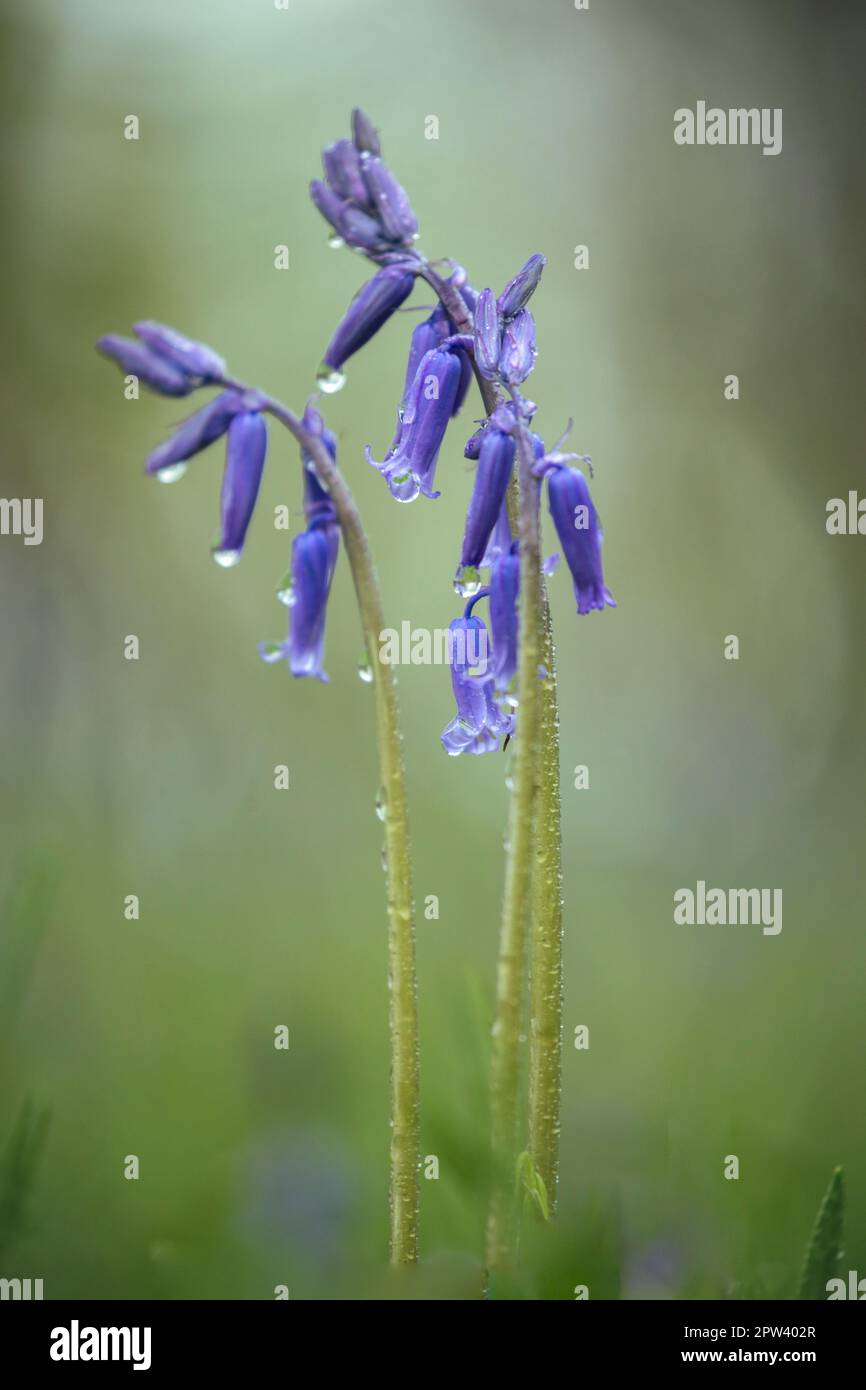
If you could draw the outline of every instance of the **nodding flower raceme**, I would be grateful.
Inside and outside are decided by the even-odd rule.
[[[342,140],[326,149],[323,156],[325,181],[314,180],[309,187],[313,202],[338,235],[350,245],[375,256],[384,255],[412,245],[418,232],[418,223],[407,194],[381,159],[378,137],[368,117],[357,108],[352,114],[352,141]]]
[[[516,471],[519,429],[528,429],[539,491],[546,481],[549,508],[573,582],[578,614],[615,606],[602,576],[600,524],[583,474],[571,464],[581,456],[546,450],[531,426],[536,407],[519,392],[536,362],[536,327],[528,304],[539,285],[546,262],[542,254],[532,254],[498,296],[489,287],[476,292],[462,266],[451,260],[430,263],[416,248],[418,221],[407,194],[383,160],[379,137],[369,117],[358,108],[351,114],[351,136],[328,145],[321,154],[324,177],[310,183],[311,199],[332,229],[331,245],[347,244],[373,262],[376,272],[357,292],[328,342],[317,379],[323,392],[337,391],[345,379],[342,368],[405,304],[419,276],[438,289],[437,303],[412,330],[395,436],[383,461],[367,460],[380,471],[397,501],[408,502],[422,494],[433,499],[437,461],[450,419],[458,413],[476,373],[497,404],[465,443],[464,456],[477,463],[454,587],[468,601],[463,616],[452,621],[452,681],[458,712],[441,737],[449,754],[487,752],[515,728],[515,715],[505,708],[518,666],[521,547],[509,524],[507,495]],[[203,387],[218,387],[215,396],[186,419],[147,457],[146,470],[165,482],[180,477],[191,458],[225,435],[226,459],[221,498],[221,532],[213,557],[223,566],[234,564],[241,554],[259,492],[267,450],[266,410],[277,411],[269,398],[230,379],[223,359],[211,348],[155,321],[137,321],[132,339],[108,334],[96,346],[125,372],[164,397],[184,397]],[[293,675],[328,680],[323,668],[325,617],[339,546],[339,526],[335,506],[308,453],[302,450],[305,530],[292,541],[290,572],[277,592],[290,609],[289,635],[284,642],[260,646],[265,661],[286,660]],[[311,400],[303,416],[304,427],[336,459],[336,440]],[[485,663],[467,660],[467,639],[484,637]],[[472,606],[488,599],[490,635]],[[447,281],[432,268],[450,266]],[[482,589],[481,570],[490,570],[488,586]],[[549,574],[556,556],[542,567]]]
[[[228,386],[181,423],[170,437],[149,454],[145,471],[168,483],[181,478],[190,459],[226,435],[226,456],[221,495],[221,528],[219,542],[211,549],[215,560],[225,568],[239,561],[258,494],[267,451],[267,427],[262,414],[267,400],[257,391]],[[109,335],[99,340],[96,347],[163,395],[185,395],[202,387],[225,384],[226,364],[211,348],[153,320],[134,324],[139,341]]]
[[[451,678],[458,711],[441,735],[441,743],[450,756],[457,756],[463,753],[479,754],[495,750],[501,736],[510,735],[514,728],[514,717],[502,710],[494,698],[494,678],[490,670],[489,644],[486,628],[482,620],[471,615],[472,605],[483,595],[479,593],[467,605],[464,615],[453,620],[449,628],[452,640]],[[471,670],[472,656],[476,658],[477,672]]]

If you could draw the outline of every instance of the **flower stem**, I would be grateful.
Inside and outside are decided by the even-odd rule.
[[[418,1251],[419,1087],[417,996],[409,826],[396,685],[392,667],[378,660],[379,640],[385,624],[377,575],[358,509],[345,479],[319,437],[308,431],[290,409],[269,397],[265,408],[286,426],[313,460],[319,478],[328,491],[336,509],[356,592],[368,662],[373,675],[379,760],[385,799],[385,845],[389,928],[388,951],[390,999],[391,1090],[390,1199],[390,1257],[393,1265],[414,1264]]]
[[[529,1152],[535,1176],[544,1182],[548,1218],[555,1216],[557,1196],[561,1093],[562,1030],[562,891],[559,735],[553,633],[546,592],[542,604],[543,653],[542,662],[547,672],[541,694],[539,784],[536,821],[536,839],[531,892],[529,1100],[528,1104]]]
[[[519,534],[521,567],[519,613],[518,718],[513,789],[509,815],[509,840],[497,972],[491,1072],[491,1128],[493,1159],[493,1181],[487,1227],[486,1262],[488,1270],[507,1268],[513,1259],[514,1242],[515,1172],[520,1080],[520,1037],[525,989],[527,926],[531,892],[538,777],[538,734],[541,705],[540,561],[538,485],[531,472],[534,460],[531,442],[517,403],[517,450],[519,465]]]

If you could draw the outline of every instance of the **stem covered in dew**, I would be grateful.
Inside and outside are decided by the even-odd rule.
[[[534,860],[538,771],[538,738],[542,694],[538,668],[541,662],[541,573],[537,483],[531,474],[534,458],[531,441],[518,404],[516,440],[519,469],[519,534],[521,563],[519,613],[519,660],[517,678],[518,716],[512,796],[509,815],[508,850],[496,983],[496,997],[491,1070],[491,1113],[493,1161],[493,1182],[487,1227],[486,1262],[488,1270],[506,1268],[513,1259],[517,1136],[520,1080],[520,1040],[526,977],[526,943]]]
[[[379,761],[385,800],[385,848],[389,929],[390,1045],[391,1049],[390,1256],[393,1265],[415,1264],[418,1252],[419,1102],[418,1020],[409,824],[396,685],[392,667],[378,660],[378,645],[385,623],[377,575],[357,506],[345,479],[319,437],[308,431],[290,409],[269,397],[265,408],[287,428],[313,460],[318,475],[335,505],[355,588],[369,667],[373,674]]]
[[[536,839],[531,892],[529,1099],[528,1105],[529,1155],[536,1180],[541,1179],[545,1196],[544,1213],[549,1220],[555,1215],[557,1198],[561,1101],[562,1024],[562,890],[559,726],[555,679],[555,654],[549,605],[544,592],[542,604],[543,651],[542,662],[547,674],[542,686],[539,740],[540,744],[539,786],[536,813]]]
[[[546,671],[540,699],[537,795],[534,818],[527,821],[520,807],[525,796],[519,777],[520,738],[517,742],[518,764],[510,812],[511,857],[508,865],[498,972],[493,1064],[493,1144],[496,1169],[488,1230],[488,1266],[493,1267],[511,1257],[511,1158],[515,1149],[519,1086],[519,1043],[525,961],[525,925],[520,921],[518,900],[525,892],[525,867],[517,867],[515,846],[532,855],[528,913],[531,920],[530,957],[530,1046],[528,1122],[529,1134],[528,1152],[536,1185],[542,1184],[543,1200],[537,1208],[549,1219],[555,1215],[558,1183],[561,1088],[562,1025],[562,862],[559,727],[554,647],[548,597],[539,574],[541,663]],[[419,274],[430,284],[459,332],[472,333],[473,319],[458,288],[442,278],[426,263]],[[499,403],[496,387],[476,372],[479,389],[488,417]],[[518,489],[513,479],[507,500],[513,528],[520,527]],[[528,726],[523,693],[518,706],[522,737]],[[531,849],[525,850],[526,825],[530,825]],[[521,457],[530,442],[522,431]],[[526,650],[521,626],[521,650]],[[538,542],[537,518],[533,535]],[[540,567],[540,549],[534,546]]]

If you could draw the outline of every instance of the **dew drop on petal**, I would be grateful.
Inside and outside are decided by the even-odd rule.
[[[187,466],[186,462],[180,462],[160,469],[155,475],[159,482],[166,484],[177,482],[183,477],[187,470]]]
[[[294,606],[296,599],[292,576],[289,571],[279,583],[276,593],[279,601],[288,607]]]
[[[221,568],[231,568],[239,563],[241,556],[241,551],[237,550],[216,548],[212,552],[213,559]]]
[[[417,499],[420,493],[420,480],[416,474],[410,470],[406,470],[405,472],[391,475],[388,481],[390,490],[396,501],[403,503],[409,503]]]
[[[342,248],[346,245],[344,238],[337,234],[334,234],[328,238],[327,244],[332,249],[338,250]]]
[[[332,368],[326,363],[322,363],[316,377],[317,384],[322,391],[327,394],[334,394],[344,386],[346,379],[346,374]]]
[[[454,579],[454,588],[457,594],[467,599],[476,595],[482,587],[481,576],[477,567],[462,564],[458,569]]]

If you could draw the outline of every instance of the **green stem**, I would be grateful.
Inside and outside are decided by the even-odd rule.
[[[536,839],[531,892],[529,1099],[528,1107],[529,1153],[535,1175],[545,1184],[547,1217],[555,1216],[557,1196],[561,1097],[562,1028],[562,893],[559,728],[555,674],[555,653],[549,605],[544,592],[542,606],[543,648],[542,662],[547,672],[541,694],[539,786],[536,819]]]
[[[525,986],[527,925],[531,892],[538,776],[538,732],[541,704],[541,686],[538,670],[541,659],[540,609],[540,552],[537,483],[532,476],[533,450],[518,404],[517,447],[519,466],[519,532],[521,569],[519,610],[518,729],[515,744],[514,780],[509,817],[509,839],[496,983],[496,997],[491,1069],[491,1131],[493,1158],[493,1180],[487,1228],[486,1263],[488,1270],[506,1268],[512,1263],[514,1246],[515,1171],[520,1079],[520,1040]]]
[[[392,666],[378,660],[380,638],[385,622],[377,574],[358,510],[348,485],[319,437],[310,433],[293,413],[279,401],[269,400],[266,408],[288,428],[314,462],[317,474],[334,502],[355,587],[369,667],[373,673],[378,749],[385,803],[385,844],[389,930],[388,954],[389,970],[391,1068],[390,1221],[390,1259],[395,1266],[415,1263],[418,1251],[419,1146],[419,1074],[417,1000],[409,825],[396,684]]]

